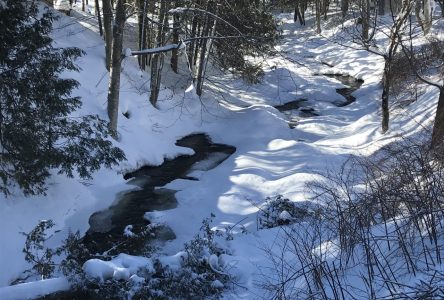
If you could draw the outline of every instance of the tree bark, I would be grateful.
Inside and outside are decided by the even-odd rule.
[[[118,138],[117,132],[118,112],[119,104],[120,82],[122,56],[123,40],[123,32],[126,18],[124,4],[125,6],[125,0],[117,0],[116,7],[115,23],[113,27],[113,39],[112,60],[110,74],[110,78],[108,94],[108,105],[109,129],[111,134],[114,139]]]
[[[198,71],[196,77],[197,77],[196,86],[196,93],[199,97],[202,95],[206,64],[211,46],[212,41],[203,39],[201,44],[199,56],[199,64],[197,69]],[[205,19],[205,22],[202,29],[202,36],[209,36],[212,30],[215,26],[215,22],[208,14]],[[207,10],[211,12],[212,3],[209,3]]]
[[[110,70],[111,64],[111,58],[113,38],[113,31],[112,22],[113,16],[112,9],[111,0],[103,0],[102,2],[103,14],[104,31],[105,37],[105,64],[108,71]]]
[[[386,133],[388,131],[389,127],[389,104],[390,82],[390,58],[386,58],[385,61],[383,76],[383,88],[381,100],[382,116],[382,133]]]
[[[362,30],[361,35],[362,41],[366,44],[368,43],[369,37],[370,17],[370,1],[368,0],[361,0],[361,10],[362,26]]]
[[[315,0],[315,9],[316,27],[316,33],[319,34],[321,33],[321,5],[320,1],[322,0]]]
[[[173,16],[173,28],[172,40],[173,44],[177,44],[179,41],[179,30],[180,22],[179,15],[175,14]],[[178,73],[178,60],[179,50],[175,48],[172,52],[171,57],[171,66],[172,70],[176,73]],[[180,1],[176,1],[175,6],[176,7],[180,7],[181,4]]]
[[[349,0],[341,0],[341,8],[342,16],[344,19],[348,11],[349,7]]]
[[[436,149],[439,147],[443,147],[444,145],[444,87],[443,85],[440,89],[438,104],[435,117],[433,130],[432,135],[432,142],[431,144],[432,148]]]
[[[429,0],[421,0],[423,1],[418,0],[417,2],[416,0],[415,10],[415,14],[418,22],[422,29],[424,33],[424,35],[427,35],[431,29],[432,21],[431,1]]]
[[[98,20],[99,30],[100,36],[103,36],[103,27],[101,17],[100,9],[99,4],[99,0],[95,0],[95,11],[97,15]]]
[[[163,54],[156,54],[152,56],[151,64],[150,95],[150,103],[155,107],[157,107],[157,103],[160,90],[161,78],[161,74],[163,67],[163,62],[164,58]],[[166,15],[167,11],[167,1],[161,0],[159,14],[159,22],[157,30],[157,48],[164,44],[165,37],[165,29],[168,25],[168,19]]]

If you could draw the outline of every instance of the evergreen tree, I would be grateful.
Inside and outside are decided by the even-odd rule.
[[[113,147],[111,142],[106,139],[108,135],[106,122],[94,115],[75,118],[70,114],[82,106],[80,97],[71,97],[71,91],[79,85],[75,80],[59,78],[60,73],[66,70],[79,71],[73,60],[83,54],[79,48],[69,48],[59,49],[52,46],[52,40],[49,36],[55,16],[48,10],[39,13],[38,4],[34,1],[0,0],[0,7],[0,190],[6,195],[10,194],[12,185],[17,185],[26,194],[40,194],[46,192],[45,181],[50,175],[50,170],[53,169],[72,177],[76,171],[81,178],[90,178],[92,172],[97,170],[102,166],[110,167],[124,159],[124,154],[120,149]]]

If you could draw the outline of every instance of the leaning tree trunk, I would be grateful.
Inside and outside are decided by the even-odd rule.
[[[435,117],[433,130],[432,135],[432,145],[431,143],[432,148],[437,149],[437,147],[443,147],[444,145],[444,87],[443,85],[440,89],[438,104]]]
[[[111,62],[111,58],[113,38],[112,22],[113,16],[112,9],[111,0],[103,0],[102,2],[103,14],[104,31],[105,37],[105,61],[106,67],[108,71],[110,70]]]
[[[125,0],[117,0],[116,8],[115,23],[113,27],[113,38],[112,61],[110,71],[110,78],[108,94],[108,107],[109,127],[111,134],[114,139],[117,139],[117,130],[118,112],[119,104],[120,82],[123,44],[123,32],[126,18],[125,17]]]

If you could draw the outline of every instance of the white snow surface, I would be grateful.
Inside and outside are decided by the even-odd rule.
[[[26,238],[19,232],[29,232],[42,219],[53,219],[59,231],[50,241],[48,246],[58,246],[70,231],[87,231],[89,215],[113,204],[116,193],[129,189],[122,177],[123,172],[136,169],[146,164],[160,165],[165,158],[192,153],[191,149],[175,146],[175,140],[193,133],[207,133],[215,142],[228,144],[237,147],[236,152],[216,168],[199,173],[199,181],[176,180],[166,186],[177,190],[178,207],[172,210],[153,213],[172,228],[178,238],[164,245],[162,263],[179,269],[183,251],[183,243],[190,240],[200,228],[202,220],[214,214],[214,227],[220,229],[233,226],[234,240],[225,241],[232,254],[224,262],[246,288],[237,292],[236,297],[255,300],[260,293],[254,283],[258,271],[256,266],[267,266],[267,258],[259,246],[273,243],[278,229],[256,231],[257,204],[263,203],[266,197],[281,194],[293,201],[307,200],[304,184],[316,178],[319,171],[338,168],[350,154],[368,155],[402,135],[413,135],[423,128],[418,123],[430,127],[436,108],[439,90],[429,87],[424,87],[417,101],[405,108],[392,110],[391,130],[383,136],[380,131],[380,83],[383,61],[380,57],[366,52],[338,46],[324,37],[316,36],[311,26],[303,27],[293,23],[291,14],[283,14],[283,39],[277,49],[284,54],[268,58],[265,76],[261,84],[250,86],[239,80],[230,80],[228,76],[220,75],[217,81],[207,82],[204,96],[200,99],[194,94],[194,90],[172,73],[165,73],[158,109],[154,109],[148,101],[149,75],[138,70],[137,63],[133,58],[125,58],[123,65],[118,131],[121,139],[114,143],[124,150],[128,160],[112,170],[101,170],[88,182],[59,175],[55,170],[49,181],[47,196],[24,197],[18,189],[10,198],[0,197],[0,266],[0,299],[21,299],[31,297],[25,293],[34,289],[33,297],[68,288],[66,280],[58,278],[12,286],[7,286],[30,266],[25,262],[22,250]],[[96,33],[85,28],[70,17],[62,16],[54,25],[52,36],[56,47],[77,46],[87,52],[77,62],[83,71],[63,75],[77,80],[82,84],[73,94],[82,97],[83,107],[74,114],[98,114],[106,120],[106,103],[108,79],[104,63],[104,43]],[[123,254],[108,262],[97,260],[88,261],[84,267],[87,274],[102,280],[109,278],[133,278],[138,268],[151,267],[149,258],[138,258]],[[334,79],[315,75],[326,72],[348,74],[364,80],[362,87],[353,94],[358,100],[348,106],[339,108],[330,103],[343,99],[334,90],[342,85]],[[273,107],[300,98],[308,99],[309,105],[319,111],[321,116],[301,119],[295,129],[289,128],[284,115]],[[213,255],[209,261],[217,269],[220,263]],[[249,233],[240,235],[240,229],[234,225],[243,225]],[[323,32],[328,37],[336,33],[334,29]],[[129,120],[121,114],[127,112],[130,116]],[[42,293],[38,290],[42,286],[47,288]],[[214,282],[214,286],[222,287],[220,282]],[[330,69],[323,62],[334,66]]]

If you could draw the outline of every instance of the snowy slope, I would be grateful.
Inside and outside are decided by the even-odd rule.
[[[167,223],[176,234],[177,239],[165,245],[164,254],[174,255],[198,231],[202,220],[212,213],[216,216],[213,225],[222,229],[236,224],[234,240],[225,242],[235,256],[233,266],[247,290],[239,290],[237,296],[252,299],[261,293],[254,284],[258,271],[257,266],[265,266],[269,263],[261,248],[261,244],[272,244],[279,229],[257,231],[256,216],[257,208],[267,197],[280,194],[294,201],[307,200],[305,184],[315,178],[317,173],[327,168],[336,169],[350,154],[369,155],[401,134],[411,135],[422,128],[417,124],[430,125],[433,119],[437,100],[437,90],[426,87],[418,101],[403,109],[394,111],[389,132],[383,136],[380,131],[379,97],[383,60],[367,52],[339,46],[324,37],[315,36],[310,25],[305,28],[293,23],[291,14],[282,14],[283,38],[277,49],[283,54],[266,59],[268,67],[262,84],[249,86],[238,80],[234,81],[224,76],[219,77],[218,84],[209,83],[202,100],[193,95],[193,89],[186,86],[178,94],[167,88],[161,91],[160,111],[151,107],[146,94],[148,74],[139,72],[135,60],[125,59],[122,78],[120,112],[130,112],[129,120],[120,115],[118,129],[122,139],[115,143],[124,150],[128,160],[115,169],[99,171],[91,181],[86,183],[54,174],[50,181],[48,195],[24,198],[18,191],[14,196],[0,200],[0,223],[3,228],[0,235],[0,259],[2,270],[0,274],[0,286],[6,286],[27,267],[22,250],[25,238],[19,232],[28,232],[42,219],[53,219],[60,231],[51,242],[55,245],[71,230],[88,230],[88,218],[94,212],[110,206],[118,192],[128,188],[121,173],[148,164],[160,165],[165,157],[173,157],[193,150],[173,145],[177,139],[190,133],[205,132],[216,142],[229,144],[237,148],[235,153],[214,170],[194,174],[200,181],[175,180],[166,187],[177,190],[178,208],[157,214],[160,220]],[[87,54],[78,60],[82,72],[65,74],[82,83],[74,94],[81,96],[84,104],[78,114],[95,113],[106,119],[107,76],[104,64],[104,43],[97,34],[87,29],[70,17],[62,16],[54,25],[53,39],[56,47],[76,46],[82,48]],[[306,98],[321,116],[302,119],[295,129],[290,129],[285,116],[272,106],[301,98]],[[357,101],[345,107],[336,107],[330,103],[342,98],[335,90],[343,85],[334,79],[316,75],[324,73],[348,74],[363,80],[364,84],[354,95]],[[243,225],[249,233],[244,236],[238,225]],[[328,37],[336,33],[332,30],[324,33]]]

